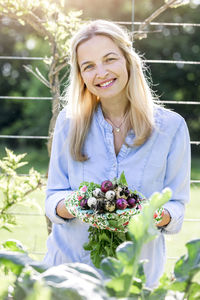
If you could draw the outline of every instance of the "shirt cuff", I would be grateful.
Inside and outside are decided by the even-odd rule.
[[[164,207],[169,213],[171,217],[169,224],[160,228],[161,232],[167,234],[174,234],[178,233],[181,229],[184,217],[184,213],[185,209],[184,204],[179,201],[173,200],[170,201],[163,205],[163,209]]]
[[[47,198],[45,202],[45,209],[46,215],[50,220],[53,223],[60,224],[64,224],[70,220],[74,220],[72,219],[65,219],[61,217],[56,214],[56,208],[58,204],[61,200],[67,198],[65,197],[73,192],[71,191],[61,191],[57,192],[48,197]]]
[[[69,222],[73,220],[75,217],[71,218],[64,218],[58,215],[57,212],[57,205],[55,208],[55,212],[56,216],[62,220],[66,221],[64,222]],[[60,201],[64,200],[65,198],[61,199],[57,204],[58,205]]]

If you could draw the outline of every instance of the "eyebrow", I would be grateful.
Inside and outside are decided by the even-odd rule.
[[[106,54],[102,57],[105,58],[110,55],[112,54],[113,55],[118,56],[118,54],[114,52],[110,52]],[[93,61],[86,61],[82,63],[81,66],[82,68],[83,65],[91,63]]]

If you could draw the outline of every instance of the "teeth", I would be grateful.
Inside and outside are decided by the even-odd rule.
[[[108,86],[111,82],[112,84],[113,80],[110,80],[110,81],[100,84],[101,88],[102,87]]]

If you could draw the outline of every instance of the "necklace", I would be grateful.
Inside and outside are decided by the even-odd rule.
[[[121,127],[126,119],[128,112],[128,110],[123,117],[122,117],[120,125],[116,126],[116,124],[114,124],[108,117],[107,120],[109,120],[112,125],[114,131],[115,130],[118,134],[121,130]]]

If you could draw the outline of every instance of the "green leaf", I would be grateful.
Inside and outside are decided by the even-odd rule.
[[[123,265],[129,264],[133,261],[135,254],[135,250],[133,242],[129,241],[127,241],[118,246],[116,250],[116,255],[119,260],[119,261],[123,263]]]
[[[33,268],[39,272],[44,272],[42,271],[46,270],[46,266],[40,262],[32,260],[27,254],[22,253],[18,252],[0,251],[0,265],[6,266],[7,268],[11,270],[14,274],[19,275],[23,269],[26,265],[30,265]]]
[[[146,261],[148,260],[140,260],[138,268],[137,275],[136,275],[142,282],[143,283],[145,284],[146,280],[146,277],[144,271],[144,263],[148,262]]]
[[[41,274],[38,280],[44,280],[49,287],[51,287],[52,295],[52,299],[59,300],[67,299],[80,300],[89,300],[93,299],[98,300],[108,300],[110,299],[107,294],[101,277],[98,272],[88,265],[84,264],[76,263],[70,263],[68,264],[64,264],[54,267],[48,269],[48,270]]]
[[[149,201],[145,204],[141,213],[133,217],[130,222],[128,227],[129,229],[129,234],[136,242],[137,240],[137,246],[140,247],[144,242],[146,243],[151,240],[157,235],[158,231],[154,223],[153,219],[153,215],[156,209],[160,207],[165,203],[171,198],[171,191],[170,189],[166,189],[161,193],[155,193],[150,197]]]
[[[15,240],[8,240],[6,241],[5,241],[2,245],[5,250],[14,251],[19,252],[26,253],[26,251],[24,247],[19,241]]]
[[[168,275],[164,273],[162,277],[160,278],[159,283],[159,288],[163,288],[167,290],[168,289],[169,289],[172,283],[172,279],[167,276]]]
[[[140,295],[141,289],[141,284],[139,287],[138,284],[134,281],[132,286],[131,287],[130,292],[130,296],[139,295]]]
[[[120,276],[123,270],[123,266],[121,262],[118,260],[112,257],[108,257],[108,258],[103,259],[100,266],[103,271],[104,272],[106,276],[111,277],[115,277]]]
[[[188,252],[188,254],[183,256],[176,262],[174,271],[176,278],[177,281],[187,281],[192,279],[195,274],[199,271],[200,271],[200,250],[199,252],[200,246],[200,239],[199,239],[188,242],[186,245]]]
[[[186,290],[187,286],[187,281],[175,281],[169,286],[170,290],[176,291],[183,292]]]
[[[98,268],[100,267],[100,264],[103,258],[101,254],[100,256],[97,250],[92,250],[91,253],[91,259],[95,267]]]
[[[160,287],[156,289],[149,295],[147,296],[149,297],[145,297],[145,299],[150,300],[165,300],[166,298],[166,296],[168,292],[168,290],[163,287]],[[149,291],[147,291],[145,292],[149,294]],[[175,299],[174,297],[173,299]]]
[[[99,241],[101,242],[102,241],[106,241],[110,243],[111,241],[107,234],[104,232],[103,233],[99,235]]]
[[[6,230],[10,232],[12,232],[8,226],[4,225],[0,227],[0,231],[2,229]],[[9,223],[9,225],[10,225],[10,224]]]
[[[92,277],[95,278],[99,280],[102,280],[101,276],[98,271],[95,270],[95,269],[90,266],[80,263],[69,263],[66,265],[70,268],[74,269],[78,272],[84,276],[90,276],[90,280]]]
[[[126,297],[127,289],[128,288],[129,290],[130,275],[125,274],[121,274],[123,275],[114,278],[110,281],[106,283],[106,287],[108,291],[110,296],[113,296],[118,298],[122,297]]]
[[[93,247],[92,244],[90,242],[88,243],[84,243],[83,248],[85,249],[83,250],[90,251],[94,248]]]
[[[154,223],[153,216],[155,210],[161,206],[170,199],[171,195],[171,191],[169,189],[165,189],[162,194],[156,193],[150,198],[150,202],[144,205],[143,209],[140,214],[137,215],[132,218],[129,224],[129,236],[132,241],[127,241],[118,247],[116,253],[118,259],[124,267],[121,275],[114,278],[110,281],[106,285],[111,296],[122,297],[128,297],[131,289],[135,291],[142,287],[145,279],[143,271],[141,266],[139,262],[140,255],[143,244],[148,242],[156,236],[158,232]],[[135,281],[136,287],[132,287],[133,278],[139,275],[140,276],[139,281]]]
[[[40,281],[36,281],[33,286],[33,287],[32,291],[29,292],[27,298],[26,296],[26,300],[50,300],[52,299],[51,295],[52,293],[50,288],[46,286],[44,286],[44,283]]]
[[[192,282],[189,287],[188,296],[188,300],[199,300],[200,298],[200,284],[195,282]]]
[[[119,182],[121,185],[125,185],[128,186],[124,172],[125,171],[123,171],[120,176],[119,181]]]

